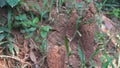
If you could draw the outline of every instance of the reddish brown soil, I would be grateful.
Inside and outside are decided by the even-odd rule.
[[[70,13],[70,18],[67,18],[67,15],[63,13],[57,15],[55,10],[51,11],[51,14],[53,18],[56,17],[55,20],[57,22],[50,22],[49,24],[52,28],[54,31],[51,30],[48,34],[47,41],[47,51],[46,55],[42,55],[38,46],[42,43],[38,43],[34,42],[34,38],[29,39],[25,39],[21,33],[17,29],[13,29],[11,32],[15,39],[16,43],[14,43],[14,46],[17,48],[19,48],[19,53],[16,53],[16,56],[18,57],[9,58],[11,59],[6,58],[2,59],[1,57],[0,62],[0,68],[12,68],[18,64],[18,62],[20,63],[18,66],[22,66],[26,64],[27,64],[27,67],[24,68],[40,68],[42,64],[42,68],[66,68],[68,67],[68,63],[70,64],[71,68],[80,68],[80,64],[81,64],[78,54],[78,50],[77,49],[79,44],[81,48],[83,53],[85,56],[85,60],[88,61],[88,60],[93,52],[94,52],[96,48],[96,44],[94,41],[94,34],[96,29],[95,25],[95,21],[93,20],[89,23],[91,24],[86,24],[84,23],[90,19],[93,19],[96,11],[95,10],[93,3],[90,3],[89,5],[89,9],[85,11],[85,14],[82,22],[80,23],[79,27],[78,31],[79,30],[82,36],[79,36],[77,33],[74,38],[73,37],[76,30],[75,29],[76,19],[77,21],[78,16],[77,11],[74,9],[73,8],[71,15]],[[67,55],[65,46],[64,41],[64,37],[66,37],[68,41],[69,46],[72,52],[73,52],[69,59],[65,56]],[[93,59],[96,64],[100,65],[98,56],[93,57]],[[85,64],[88,66],[91,64],[89,62]],[[81,2],[81,0],[76,0],[76,2]],[[36,30],[35,36],[38,35]],[[72,40],[68,40],[72,38],[73,38]],[[100,68],[99,66],[95,68]],[[40,23],[40,22],[38,24],[42,25]],[[0,51],[2,50],[1,48]],[[18,59],[13,59],[16,58]],[[44,60],[44,64],[43,62]],[[55,16],[56,15],[58,16]],[[4,67],[5,66],[7,67]]]

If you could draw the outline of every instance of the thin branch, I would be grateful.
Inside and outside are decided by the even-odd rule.
[[[30,63],[26,62],[19,58],[14,56],[10,56],[4,55],[0,55],[1,58],[9,58],[14,59],[22,63],[26,64],[31,65]]]

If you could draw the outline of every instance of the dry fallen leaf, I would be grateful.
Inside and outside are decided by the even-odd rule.
[[[37,63],[36,57],[33,51],[31,49],[30,54],[30,59],[35,63]]]

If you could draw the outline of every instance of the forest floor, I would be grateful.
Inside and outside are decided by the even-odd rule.
[[[82,63],[78,52],[78,48],[80,47],[83,53],[85,61],[86,61],[85,66],[89,67],[91,64],[89,61],[89,59],[95,50],[99,47],[101,43],[99,43],[95,42],[94,37],[95,39],[95,33],[100,32],[102,32],[106,34],[105,39],[107,39],[111,37],[113,35],[117,33],[118,33],[120,28],[118,26],[114,26],[111,22],[110,23],[107,21],[112,21],[110,19],[106,17],[104,21],[104,19],[102,19],[104,26],[105,24],[105,29],[103,28],[98,28],[98,27],[95,21],[90,22],[92,23],[86,24],[79,24],[78,30],[76,30],[76,20],[78,19],[78,15],[76,9],[73,9],[68,19],[67,14],[63,13],[61,13],[57,14],[57,10],[56,9],[52,9],[50,13],[51,14],[51,18],[56,19],[52,21],[52,19],[48,22],[47,20],[43,20],[44,23],[38,22],[37,25],[41,26],[45,26],[47,25],[51,27],[50,31],[48,33],[46,40],[47,41],[46,43],[42,42],[35,42],[35,37],[38,36],[39,38],[40,32],[37,30],[36,29],[32,37],[27,39],[23,36],[26,34],[20,32],[20,29],[12,28],[11,31],[12,36],[14,41],[12,45],[13,45],[16,50],[14,50],[15,52],[14,56],[11,56],[11,52],[10,54],[9,51],[7,47],[0,47],[0,68],[41,68],[69,68],[67,67],[74,68],[80,68]],[[115,68],[117,68],[116,65],[117,67],[118,54],[115,46],[116,40],[117,39],[110,39],[110,41],[106,44],[105,49],[106,47],[106,53],[109,52],[109,56],[112,56],[117,57],[113,60],[112,61],[113,63]],[[102,63],[101,63],[100,59],[101,53],[99,53],[93,57],[92,58],[92,59],[96,65],[95,68],[101,68]],[[93,12],[96,10],[92,8],[90,8],[90,9],[86,11],[87,13],[84,19],[87,20],[92,17],[94,13],[92,13],[93,10]],[[68,54],[67,49],[65,42],[65,37],[67,40],[67,42],[69,46],[68,49],[71,54],[68,58]],[[46,44],[46,51],[42,50],[41,51],[39,46],[43,44]],[[111,35],[108,34],[106,30],[110,30],[111,31]],[[114,22],[118,22],[120,21],[116,21]],[[117,24],[119,23],[114,23]],[[107,67],[110,68],[112,67]],[[90,5],[89,7],[91,7]],[[80,31],[80,35],[79,33]],[[3,13],[4,15],[4,12]],[[84,20],[83,21],[84,23]],[[40,38],[41,40],[41,37]]]

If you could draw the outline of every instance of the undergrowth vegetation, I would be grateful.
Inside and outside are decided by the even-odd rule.
[[[48,35],[50,30],[52,30],[52,27],[46,24],[50,24],[47,22],[52,22],[56,23],[56,17],[52,18],[51,14],[50,13],[53,8],[56,8],[56,14],[63,13],[67,14],[68,18],[70,17],[70,14],[74,8],[77,9],[77,12],[79,16],[76,22],[76,30],[74,35],[79,34],[77,35],[82,36],[78,30],[79,26],[78,26],[82,21],[84,15],[84,11],[88,6],[88,4],[93,0],[85,0],[79,4],[80,3],[76,3],[72,0],[41,0],[41,2],[43,3],[41,4],[36,4],[37,1],[35,2],[26,2],[23,0],[1,0],[0,3],[0,13],[1,11],[0,18],[0,47],[2,47],[4,51],[4,49],[8,48],[8,52],[7,53],[7,49],[5,52],[6,55],[10,54],[8,53],[9,51],[14,57],[16,52],[19,52],[18,48],[17,48],[12,44],[16,43],[12,34],[12,30],[16,30],[23,34],[25,39],[34,38],[36,43],[40,43],[38,46],[39,49],[42,55],[42,56],[46,56],[47,50],[47,35]],[[85,61],[85,57],[80,46],[79,45],[81,44],[78,44],[78,53],[80,61],[81,61],[80,68],[93,68],[93,67],[97,66],[94,62],[92,58],[98,54],[101,53],[102,56],[100,57],[101,67],[102,68],[109,68],[107,67],[115,68],[114,63],[113,65],[113,60],[117,58],[118,60],[119,58],[120,57],[115,57],[111,55],[109,55],[109,51],[107,49],[107,45],[110,41],[111,40],[110,38],[106,38],[106,34],[101,33],[99,32],[95,32],[95,42],[99,44],[95,45],[98,46],[89,59],[89,61]],[[97,11],[96,14],[102,13],[105,14],[111,18],[115,17],[116,19],[120,19],[120,4],[119,0],[102,0],[99,2],[95,0],[95,6]],[[72,51],[70,51],[68,42],[65,36],[64,41],[64,43],[66,47],[67,55],[68,60],[70,56],[71,54],[72,56]],[[102,20],[101,22],[100,17],[95,18],[97,23],[100,28],[101,26]],[[90,24],[90,23],[92,19],[90,20],[85,22],[85,24]],[[87,67],[86,67],[86,63],[89,62],[91,66]],[[118,43],[119,45],[119,39],[120,41],[119,33],[118,35],[117,34],[118,38],[119,38]],[[119,47],[119,46],[117,47],[116,45],[115,49],[116,51]],[[120,68],[120,61],[118,61],[118,65]],[[67,5],[64,3],[68,3]],[[75,38],[75,36],[72,37]],[[38,0],[39,2],[40,0]],[[119,24],[118,22],[117,24]],[[0,55],[2,55],[1,53]],[[42,24],[44,25],[41,25]],[[45,58],[44,59],[45,61]]]

